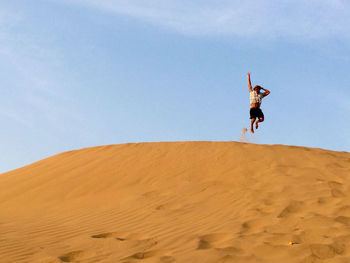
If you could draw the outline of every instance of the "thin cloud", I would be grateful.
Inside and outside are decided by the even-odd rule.
[[[32,129],[42,127],[35,124],[41,120],[50,126],[55,129],[61,129],[60,123],[64,121],[69,120],[73,123],[81,122],[81,118],[79,113],[67,105],[73,105],[72,100],[65,91],[66,87],[62,82],[62,69],[64,69],[64,56],[54,44],[50,45],[44,36],[36,32],[24,32],[21,25],[26,22],[26,14],[18,11],[8,10],[3,9],[0,13],[0,29],[3,29],[0,34],[0,66],[6,67],[6,72],[1,72],[3,81],[0,99],[0,116],[19,124]],[[9,27],[4,27],[5,23]]]
[[[114,14],[128,16],[162,26],[184,34],[197,35],[231,35],[245,37],[257,37],[274,38],[278,37],[312,39],[333,37],[346,38],[350,35],[349,22],[350,3],[346,0],[250,0],[243,1],[233,0],[219,0],[215,1],[201,0],[175,0],[81,0],[63,0],[67,3],[90,7]]]

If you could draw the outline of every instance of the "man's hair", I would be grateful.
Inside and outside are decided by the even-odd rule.
[[[254,90],[259,91],[263,88],[261,86],[257,85],[252,89]]]

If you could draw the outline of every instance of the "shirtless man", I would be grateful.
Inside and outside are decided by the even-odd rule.
[[[254,122],[255,124],[255,128],[258,129],[259,125],[259,123],[264,121],[264,115],[260,107],[262,102],[262,98],[263,98],[270,94],[270,91],[261,87],[262,86],[256,85],[252,90],[252,88],[250,77],[250,73],[251,75],[250,71],[247,75],[248,79],[248,87],[250,95],[250,110],[251,128],[251,132],[254,133]],[[264,91],[264,93],[260,93],[260,89]]]

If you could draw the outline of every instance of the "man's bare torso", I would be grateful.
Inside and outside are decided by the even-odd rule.
[[[249,107],[254,108],[260,108],[261,104],[262,103],[253,103],[249,105],[251,106]]]

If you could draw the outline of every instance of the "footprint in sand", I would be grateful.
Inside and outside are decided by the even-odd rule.
[[[250,220],[252,221],[247,221],[241,224],[241,230],[239,232],[240,235],[244,235],[257,229],[258,227],[259,229],[259,224],[258,220]]]
[[[159,259],[161,262],[168,263],[173,262],[176,260],[172,257],[167,255],[164,256],[160,256],[163,254],[164,255],[165,251],[163,250],[150,250],[152,251],[148,251],[138,252],[131,255],[123,259],[126,260],[142,260],[147,259],[153,257],[159,257]]]
[[[317,201],[319,203],[317,204],[323,205],[330,201],[330,198],[324,197],[319,197]]]
[[[327,259],[329,259],[335,257],[335,256],[343,253],[344,251],[344,246],[343,244],[339,244],[335,243],[330,245],[324,244],[312,244],[310,245],[310,249],[312,254],[311,257],[315,257],[322,260]]]
[[[200,250],[203,249],[207,249],[211,248],[211,244],[207,241],[205,240],[200,240],[198,243],[198,247],[196,248]]]
[[[335,198],[340,198],[345,196],[345,195],[341,190],[341,189],[343,185],[343,184],[340,183],[335,181],[329,181],[328,184],[331,190],[331,195]]]
[[[133,248],[137,250],[145,251],[150,249],[157,245],[158,243],[154,238],[150,238],[148,235],[144,234],[133,233],[125,232],[111,232],[107,233],[104,233],[91,236],[91,238],[100,239],[114,239],[116,242],[120,242],[120,246],[123,248]],[[125,259],[129,261],[135,259],[141,259],[149,257],[152,253],[153,252],[148,253],[144,252],[134,253],[133,255],[126,258]]]
[[[58,259],[62,262],[71,262],[78,261],[89,258],[94,256],[94,253],[88,251],[78,250],[76,251],[69,252],[58,257]]]
[[[137,259],[144,259],[155,256],[155,252],[151,251],[149,252],[139,252],[134,254],[130,256],[130,258]]]
[[[329,181],[328,184],[330,188],[341,188],[342,187],[342,183],[341,183],[334,181]]]
[[[223,233],[213,233],[215,234],[210,234],[202,236],[199,237],[198,245],[197,248],[198,250],[214,248],[218,247],[218,245],[222,243],[231,239],[232,238],[229,234]]]
[[[144,192],[146,193],[142,194],[143,197],[150,198],[156,198],[160,196],[160,192],[158,191],[151,191],[147,192]]]
[[[125,241],[130,240],[139,241],[150,240],[149,236],[144,234],[140,234],[124,232],[107,232],[109,233],[104,233],[90,236],[93,238],[99,239],[114,238],[119,241]]]
[[[349,216],[350,218],[350,205],[347,205],[340,207],[337,212],[336,214],[342,216]]]
[[[350,226],[350,217],[343,216],[339,216],[335,218],[335,222],[336,221],[343,224],[347,226]]]
[[[155,208],[157,210],[177,210],[183,207],[179,204],[173,203],[167,203],[165,204],[160,205]]]
[[[101,234],[93,235],[90,237],[95,238],[111,238],[116,237],[114,236],[118,234],[114,233],[103,233]]]
[[[278,218],[284,218],[290,216],[292,214],[299,212],[303,204],[303,202],[299,201],[292,201],[288,206],[284,208],[278,216]]]

